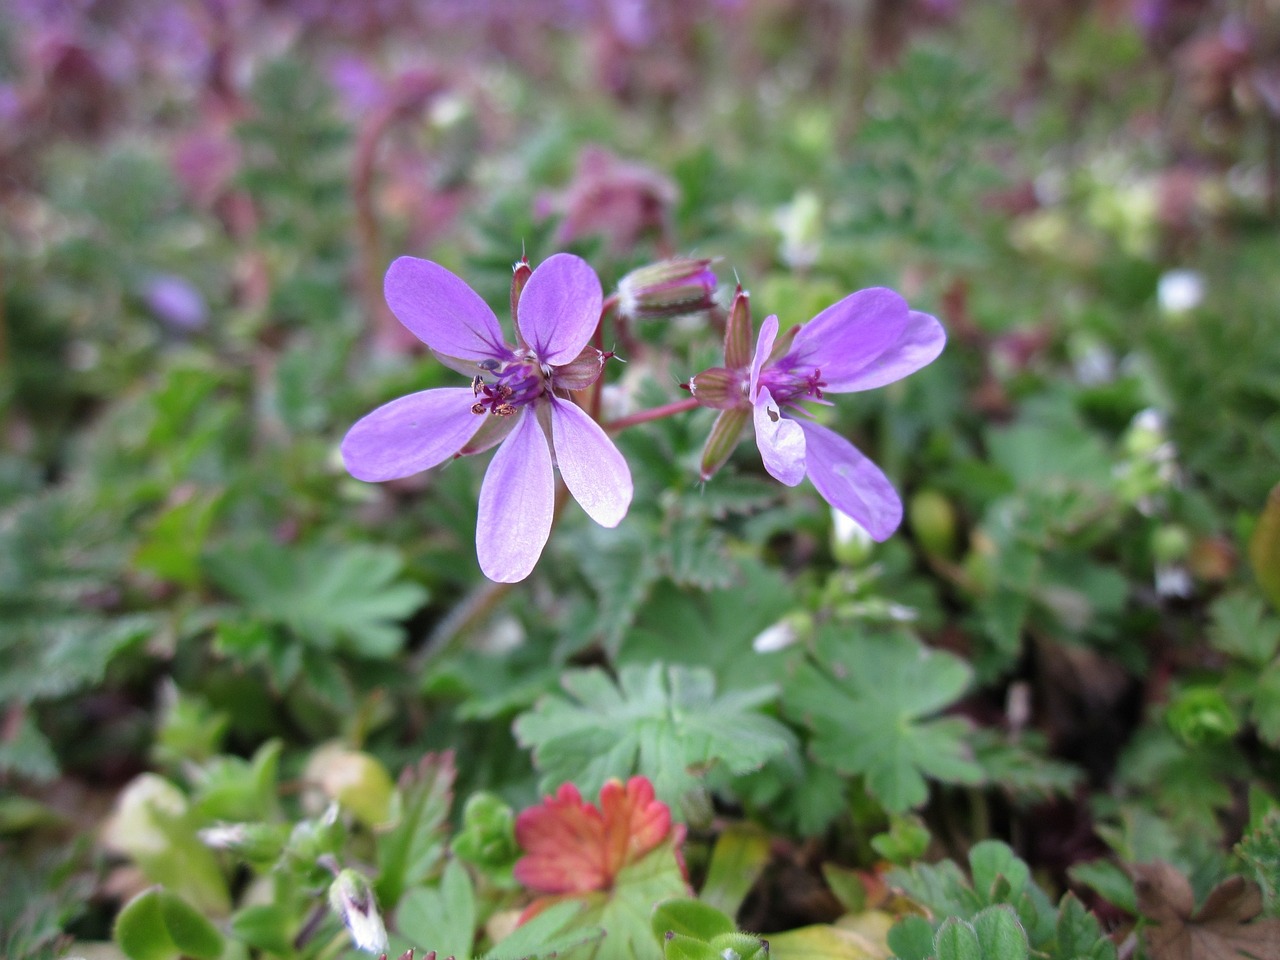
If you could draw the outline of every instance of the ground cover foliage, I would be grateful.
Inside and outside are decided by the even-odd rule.
[[[377,956],[489,957],[1164,960],[1280,956],[1280,32],[1272,0],[808,0],[316,2],[12,2],[0,14],[0,956],[146,959]],[[586,259],[610,296],[633,271],[677,257],[706,258],[719,283],[676,305],[623,299],[596,346],[616,354],[581,401],[608,423],[635,486],[624,520],[607,529],[564,502],[536,568],[515,585],[485,579],[474,550],[487,452],[382,484],[348,475],[338,447],[354,422],[393,397],[464,383],[399,324],[383,299],[383,274],[398,255],[429,258],[459,276],[505,317],[517,260],[537,266],[563,251]],[[752,442],[705,452],[708,436],[750,416],[698,407],[680,385],[755,348],[733,343],[735,309],[800,325],[856,289],[890,286],[947,330],[943,354],[905,380],[832,400],[816,417],[879,464],[903,497],[905,521],[883,544],[851,531],[810,483],[775,483]]]

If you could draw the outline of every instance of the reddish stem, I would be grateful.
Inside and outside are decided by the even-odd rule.
[[[698,407],[700,403],[694,398],[688,398],[658,407],[652,408],[622,417],[603,425],[605,430],[611,432],[616,432],[629,427],[689,411]]]

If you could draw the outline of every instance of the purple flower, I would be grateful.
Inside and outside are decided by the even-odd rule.
[[[889,538],[902,520],[902,503],[882,471],[844,438],[808,418],[805,402],[827,403],[826,394],[864,391],[896,381],[931,363],[940,353],[947,337],[935,317],[910,309],[903,298],[887,288],[870,288],[850,295],[779,338],[777,316],[765,319],[753,354],[750,349],[751,325],[747,296],[739,291],[726,332],[726,366],[703,371],[689,385],[699,402],[722,410],[703,454],[703,477],[709,477],[727,458],[748,418],[752,420],[765,469],[780,482],[794,487],[807,475],[824,499],[863,526],[878,542]]]
[[[532,571],[548,539],[554,517],[554,461],[569,491],[592,519],[606,527],[616,526],[629,509],[633,488],[628,466],[600,426],[568,397],[568,391],[589,387],[599,377],[606,356],[589,344],[602,312],[602,290],[596,274],[584,260],[566,253],[544,260],[513,297],[518,345],[508,346],[494,312],[464,281],[434,262],[404,256],[391,264],[385,279],[385,298],[395,316],[448,366],[473,378],[469,387],[431,389],[393,400],[355,423],[342,442],[342,454],[350,474],[364,481],[383,481],[409,476],[460,454],[476,453],[499,444],[480,489],[476,552],[482,571],[493,581],[518,582]]]

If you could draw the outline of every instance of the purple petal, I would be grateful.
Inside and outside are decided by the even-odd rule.
[[[595,522],[606,527],[615,527],[627,513],[633,495],[633,485],[629,469],[621,454],[599,425],[584,411],[572,402],[553,399],[550,406],[553,442],[557,465],[568,489],[584,510]]]
[[[545,436],[532,407],[527,407],[519,413],[519,422],[496,452],[485,475],[480,492],[477,528],[477,555],[482,572],[491,580],[511,583],[523,580],[534,568],[549,537],[554,510],[554,481],[550,452]]]
[[[823,376],[829,392],[855,392],[879,387],[899,380],[931,363],[941,352],[946,342],[946,333],[936,318],[923,312],[910,311],[908,321],[897,342],[861,369],[845,379],[837,380],[824,368]]]
[[[898,341],[908,321],[909,306],[902,297],[888,288],[869,288],[850,295],[824,310],[799,330],[789,355],[797,366],[818,368],[828,385],[847,380],[873,361]]]
[[[806,467],[806,438],[799,422],[783,417],[768,388],[762,387],[753,409],[756,438],[766,470],[776,479],[789,486],[795,486],[804,478]]]
[[[373,482],[402,478],[435,466],[457,453],[483,424],[483,419],[470,412],[475,398],[469,388],[439,388],[411,394],[383,405],[361,419],[349,430],[341,444],[341,454],[349,472],[358,479]]]
[[[876,541],[884,541],[895,531],[902,519],[902,504],[894,488],[878,467],[847,440],[830,430],[812,422],[796,421],[801,425],[806,439],[808,475],[820,494],[833,506],[861,524]]]
[[[773,350],[779,325],[777,315],[771,315],[762,323],[750,369],[749,397],[754,404],[761,371]]]
[[[388,305],[399,321],[417,337],[438,353],[465,360],[480,361],[491,358],[506,359],[510,354],[496,316],[486,303],[461,279],[445,268],[431,261],[410,257],[400,257],[390,265],[384,281],[384,294]]]
[[[541,263],[534,271],[520,295],[517,320],[521,335],[542,362],[555,365],[571,362],[592,337],[599,322],[603,301],[601,285],[593,269],[579,257],[564,253],[554,255]]]

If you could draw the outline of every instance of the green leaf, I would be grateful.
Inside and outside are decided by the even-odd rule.
[[[1265,506],[1258,520],[1248,547],[1250,562],[1259,585],[1275,609],[1280,610],[1280,483],[1270,490]]]
[[[189,957],[195,960],[216,960],[221,956],[224,945],[223,937],[212,923],[179,896],[161,887],[152,887],[135,896],[119,913],[114,928],[114,939],[124,953],[133,960],[169,960],[180,957]]]
[[[901,920],[890,929],[887,939],[888,945],[898,960],[928,960],[933,951],[934,933],[932,926],[924,917],[912,913]]]
[[[1231,593],[1218,598],[1209,610],[1212,620],[1209,630],[1210,641],[1217,649],[1255,665],[1263,665],[1273,659],[1280,645],[1280,618],[1268,615],[1263,604],[1256,596],[1246,593]]]
[[[393,908],[407,888],[424,882],[443,855],[448,818],[452,804],[456,771],[452,751],[438,754],[428,753],[418,764],[403,771],[397,785],[400,795],[401,816],[393,828],[378,835],[377,842],[379,874],[375,886],[378,900],[387,909]]]
[[[460,960],[470,960],[477,920],[475,898],[468,872],[458,860],[452,860],[446,868],[438,889],[420,887],[409,890],[404,896],[396,913],[396,926],[401,934],[424,949],[434,950],[441,956],[453,956]]]
[[[587,911],[580,900],[568,900],[546,908],[518,927],[485,956],[484,960],[542,960],[547,957],[565,960],[590,951],[604,936],[604,930],[580,922]]]
[[[200,574],[199,558],[216,513],[224,497],[220,491],[193,496],[170,507],[153,521],[147,534],[134,555],[134,565],[160,578],[190,587],[198,586]]]
[[[769,949],[768,957],[778,960],[876,960],[883,955],[882,947],[871,938],[855,930],[829,924],[814,924],[768,936]]]
[[[1008,893],[999,900],[1014,900],[1020,896],[1030,880],[1030,871],[1026,863],[1019,859],[1007,845],[1000,841],[988,840],[977,844],[968,852],[974,890],[989,902],[996,902],[993,892],[1002,879],[1007,884]]]
[[[744,899],[769,861],[770,855],[769,837],[758,828],[744,823],[730,825],[719,834],[713,847],[705,881],[700,892],[700,899],[706,905],[721,911],[731,917],[736,915]]]
[[[241,602],[250,614],[269,622],[285,625],[304,642],[326,650],[346,645],[354,652],[371,657],[388,657],[398,652],[404,640],[400,621],[421,607],[428,595],[422,586],[399,579],[404,563],[396,550],[369,545],[288,547],[264,539],[246,546],[225,546],[205,559],[208,574],[221,589]]]
[[[924,855],[930,840],[930,833],[921,820],[917,817],[893,816],[890,820],[890,829],[871,838],[871,846],[882,858],[896,864],[905,864],[919,859]]]
[[[982,769],[972,761],[966,740],[971,727],[961,719],[927,719],[957,700],[970,683],[971,671],[965,663],[953,655],[928,649],[907,633],[863,633],[843,639],[829,631],[819,640],[820,652],[831,652],[825,668],[806,662],[787,685],[784,703],[788,712],[803,721],[813,731],[812,754],[841,772],[864,776],[867,789],[889,812],[903,812],[927,800],[926,776],[949,782],[972,783],[982,779]]]
[[[254,949],[282,955],[287,955],[293,951],[293,942],[297,932],[298,922],[293,910],[278,904],[255,904],[236,911],[231,920],[231,932],[234,937]]]
[[[1121,867],[1111,861],[1100,859],[1075,864],[1069,868],[1068,875],[1072,881],[1092,889],[1108,902],[1131,914],[1137,914],[1137,900],[1132,879]]]
[[[1087,958],[1091,960],[1115,960],[1116,950],[1110,939],[1104,936],[1097,918],[1089,912],[1073,893],[1067,892],[1059,903],[1059,916],[1055,931],[1055,956],[1068,960]]]
[[[515,731],[520,744],[534,749],[534,762],[542,773],[542,791],[571,780],[586,794],[597,792],[606,780],[638,773],[652,779],[658,797],[673,807],[685,793],[699,786],[706,771],[718,763],[734,774],[759,769],[768,759],[794,749],[794,739],[788,728],[757,710],[774,699],[777,692],[768,686],[716,696],[711,671],[653,664],[648,666],[628,665],[620,669],[616,684],[599,668],[567,672],[562,683],[570,699],[550,695],[516,720]]]
[[[706,941],[686,935],[671,933],[662,938],[663,960],[722,960],[722,956]]]
[[[988,958],[983,955],[977,933],[972,925],[956,917],[949,917],[942,924],[934,938],[934,952],[937,960],[998,960],[994,957]]]
[[[17,721],[0,741],[0,773],[16,775],[33,781],[42,782],[53,780],[58,774],[59,767],[50,742],[38,728],[29,712],[23,710],[7,719],[10,723]]]
[[[651,918],[652,932],[661,941],[669,932],[701,941],[709,941],[720,934],[736,932],[736,926],[733,920],[722,911],[708,904],[689,898],[681,898],[666,901],[658,905]]]
[[[1280,811],[1272,810],[1248,830],[1235,849],[1247,867],[1248,871],[1263,893],[1266,912],[1274,917],[1280,904]]]
[[[1070,764],[1046,756],[1047,743],[1043,734],[1032,730],[1023,731],[1015,741],[998,731],[984,728],[975,730],[969,741],[977,762],[984,770],[986,780],[999,786],[1021,801],[1041,801],[1071,793],[1082,777],[1080,769]]]
[[[1027,935],[1011,906],[991,906],[974,917],[973,923],[986,960],[1027,960],[1029,948]]]
[[[662,940],[655,935],[649,919],[656,905],[674,898],[686,898],[689,891],[672,843],[668,841],[638,860],[622,868],[608,891],[589,893],[575,899],[585,904],[585,910],[575,919],[575,926],[603,928],[606,938],[589,954],[597,960],[659,960],[662,956]]]

